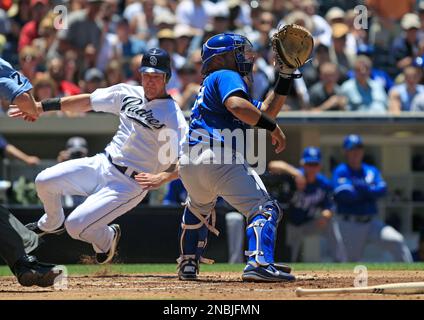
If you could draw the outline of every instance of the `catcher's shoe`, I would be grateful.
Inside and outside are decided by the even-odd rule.
[[[32,231],[38,235],[38,237],[42,237],[47,234],[52,234],[59,235],[64,233],[65,232],[65,228],[64,225],[63,225],[57,229],[52,231],[47,231],[41,230],[38,226],[38,222],[33,222],[25,225],[25,227],[31,231]]]
[[[117,224],[113,224],[109,226],[113,229],[114,233],[114,236],[112,242],[111,247],[109,251],[105,253],[96,253],[96,262],[99,264],[105,264],[111,262],[116,252],[117,246],[120,239],[121,234],[121,230],[119,225]]]
[[[180,262],[178,268],[179,268],[178,275],[179,280],[188,281],[197,279],[197,275],[199,271],[199,262],[196,260],[192,258],[187,258],[189,259],[185,259]]]
[[[245,268],[242,276],[242,280],[248,282],[279,282],[294,281],[295,277],[290,274],[277,269],[271,264],[267,266],[255,266],[249,263]]]
[[[53,286],[56,278],[60,275],[62,271],[58,269],[55,269],[56,266],[52,264],[47,264],[38,262],[34,256],[25,255],[18,260],[15,264],[12,269],[17,278],[19,283],[23,286],[27,287],[32,286],[46,287]]]

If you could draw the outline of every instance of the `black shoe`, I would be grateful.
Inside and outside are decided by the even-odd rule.
[[[178,267],[179,269],[178,274],[179,280],[188,281],[197,279],[197,275],[199,271],[199,262],[193,258],[188,258],[186,259],[182,259],[179,263]]]
[[[65,232],[65,228],[64,225],[57,229],[52,231],[45,231],[41,230],[38,226],[38,222],[33,222],[25,225],[26,228],[35,233],[40,237],[41,237],[47,234],[52,234],[59,235],[64,233]]]
[[[110,250],[106,253],[96,253],[96,262],[99,264],[105,264],[111,262],[116,252],[117,247],[121,234],[120,226],[117,224],[113,224],[109,226],[114,230],[114,236],[112,242],[112,244]]]
[[[249,263],[248,263],[243,272],[242,277],[243,281],[252,282],[281,282],[294,281],[295,277],[290,274],[277,269],[271,264],[267,266],[255,266]]]
[[[36,258],[32,256],[25,255],[17,261],[12,269],[17,278],[19,283],[23,286],[28,287],[33,286],[46,287],[53,286],[55,280],[62,272],[61,270],[55,269],[56,266],[52,264],[47,264],[38,262]]]

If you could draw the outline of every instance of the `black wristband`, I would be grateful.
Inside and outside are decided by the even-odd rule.
[[[292,85],[293,79],[290,79],[279,76],[279,77],[276,84],[274,88],[274,92],[280,95],[287,96],[290,90]]]
[[[277,125],[275,121],[270,117],[264,113],[262,112],[261,111],[261,115],[256,125],[254,126],[265,129],[271,132],[274,131]]]
[[[51,98],[41,101],[41,103],[43,111],[54,111],[61,110],[61,99],[59,98]]]

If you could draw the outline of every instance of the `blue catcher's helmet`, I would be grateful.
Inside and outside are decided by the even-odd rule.
[[[252,50],[253,47],[250,41],[244,36],[232,33],[221,33],[210,38],[202,45],[202,60],[203,64],[201,73],[206,74],[208,64],[213,57],[224,53],[234,51],[234,56],[238,71],[243,76],[248,75],[252,70],[254,60]]]

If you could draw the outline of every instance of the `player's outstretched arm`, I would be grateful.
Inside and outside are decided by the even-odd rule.
[[[9,108],[8,112],[8,116],[12,118],[22,118],[27,121],[31,122],[36,121],[41,114],[45,112],[56,111],[64,111],[83,112],[87,112],[92,110],[90,97],[90,94],[82,94],[60,98],[52,98],[46,99],[40,102],[35,102],[36,108],[36,114],[29,113],[24,111],[20,106],[12,105]]]

